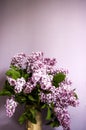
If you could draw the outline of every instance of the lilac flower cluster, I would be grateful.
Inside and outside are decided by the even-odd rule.
[[[54,112],[61,125],[62,125],[64,130],[70,130],[70,116],[67,109],[69,105],[70,106],[76,107],[78,105],[78,101],[75,95],[75,94],[74,90],[71,89],[71,85],[72,83],[66,76],[65,80],[60,83],[59,82],[59,87],[55,87],[52,83],[54,75],[61,72],[66,75],[68,74],[68,71],[66,71],[62,69],[57,69],[56,67],[56,63],[57,63],[55,58],[52,59],[48,58],[44,58],[44,56],[42,52],[36,52],[29,55],[29,56],[23,53],[19,54],[18,54],[12,58],[11,65],[15,66],[21,69],[25,69],[27,74],[31,73],[31,77],[29,77],[27,81],[23,77],[16,79],[16,80],[8,76],[7,77],[8,83],[9,81],[10,86],[14,88],[14,92],[16,93],[20,93],[22,92],[26,94],[28,94],[32,92],[36,87],[39,83],[40,87],[40,94],[39,92],[40,102],[41,102],[45,103],[51,106],[52,102],[54,106]],[[12,116],[15,111],[16,105],[17,107],[17,103],[13,98],[11,99],[7,99],[6,106],[7,115],[10,117]],[[49,92],[47,93],[43,92],[45,91]]]
[[[26,54],[22,53],[18,53],[20,54],[17,54],[17,56],[15,56],[12,58],[11,65],[13,65],[17,67],[25,68],[26,66]]]
[[[15,112],[15,108],[16,108],[18,103],[12,98],[11,99],[7,99],[6,102],[6,110],[7,116],[11,117]]]
[[[64,130],[70,130],[70,117],[67,109],[69,105],[70,106],[76,107],[79,103],[78,99],[77,101],[76,99],[74,91],[68,88],[70,87],[67,86],[55,88],[53,85],[51,89],[50,88],[51,93],[47,94],[46,94],[42,92],[40,93],[41,101],[50,105],[51,105],[52,102],[54,106],[54,111],[57,117],[57,118],[62,126],[63,126]]]
[[[56,107],[55,110],[56,113],[58,113],[57,117],[60,123],[63,127],[63,130],[70,130],[70,116],[67,110],[67,109],[64,108],[62,109]]]
[[[23,77],[19,78],[16,80],[7,76],[7,79],[10,85],[13,86],[14,86],[14,90],[16,93],[20,93],[23,89],[26,82],[24,78]]]

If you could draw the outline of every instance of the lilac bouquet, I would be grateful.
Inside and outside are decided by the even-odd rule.
[[[35,119],[36,113],[37,111],[41,111],[45,109],[47,111],[46,116],[47,124],[52,126],[53,127],[63,126],[63,130],[70,130],[70,116],[68,112],[68,107],[71,106],[76,107],[78,104],[79,103],[77,95],[75,92],[75,89],[72,89],[71,86],[72,83],[71,82],[68,78],[68,72],[67,70],[59,69],[56,67],[56,63],[57,63],[55,58],[51,59],[49,58],[45,58],[42,52],[36,52],[29,55],[27,55],[23,53],[18,54],[12,58],[9,70],[6,73],[6,79],[5,84],[2,90],[1,92],[0,90],[0,95],[6,95],[10,98],[7,98],[5,108],[6,106],[6,110],[7,116],[12,117],[15,112],[16,107],[20,104],[26,107],[19,119],[20,124],[21,124],[27,120],[29,120],[34,123],[36,123],[36,117]]]

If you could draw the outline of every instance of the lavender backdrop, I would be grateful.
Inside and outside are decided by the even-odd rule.
[[[86,100],[85,102],[86,96],[86,2],[82,0],[48,0],[0,0],[0,89],[1,89],[4,83],[5,77],[5,73],[9,66],[10,62],[12,56],[19,52],[24,52],[28,54],[29,54],[33,51],[43,51],[45,54],[45,56],[52,57],[56,57],[58,61],[58,66],[66,68],[68,68],[70,73],[70,78],[72,79],[73,83],[73,88],[76,88],[76,90],[79,96],[80,102],[80,103],[79,107],[75,108],[70,108],[71,120],[71,129],[74,130],[86,130]],[[21,113],[23,109],[19,107],[19,110],[17,110],[15,115],[11,118],[6,117],[5,109],[4,105],[5,103],[5,99],[4,97],[0,98],[0,130],[10,130],[8,129],[17,130],[25,130],[25,125],[21,126],[18,124],[17,119]],[[47,126],[43,125],[43,129],[52,130],[54,130],[49,127],[45,127]],[[62,128],[58,128],[58,130],[62,130]]]

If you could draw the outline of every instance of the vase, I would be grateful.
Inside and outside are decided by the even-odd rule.
[[[37,112],[36,117],[36,119],[37,123],[35,124],[30,121],[27,122],[27,130],[42,130],[42,123],[41,112]]]

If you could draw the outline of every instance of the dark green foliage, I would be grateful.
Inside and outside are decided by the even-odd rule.
[[[4,85],[4,89],[12,93],[13,95],[14,93],[14,88],[15,87],[11,86],[10,85],[6,79],[6,81]]]
[[[51,110],[49,106],[47,109],[47,113],[46,120],[50,120],[51,118],[52,111]]]
[[[22,124],[27,120],[26,113],[23,113],[19,118],[19,120],[18,120],[20,124]]]
[[[28,99],[31,101],[36,101],[36,100],[32,95],[28,95]]]
[[[14,90],[12,86],[9,86],[11,85],[7,82],[9,81],[5,81],[5,83],[3,87],[3,90],[0,91],[0,96],[7,96],[5,95],[10,96],[14,94]]]
[[[1,91],[0,92],[0,96],[11,96],[12,94],[12,93],[4,89]]]
[[[15,99],[18,103],[22,104],[27,102],[27,98],[22,92],[20,93],[15,93]]]
[[[50,119],[46,124],[46,125],[50,125],[52,127],[59,127],[60,126],[60,122],[58,120],[56,116],[55,118],[55,113],[54,115],[53,111]]]
[[[34,107],[30,106],[27,105],[24,113],[20,116],[19,121],[20,124],[22,124],[27,120],[31,121],[31,122],[36,124],[37,123],[36,120],[36,113],[37,111]]]

